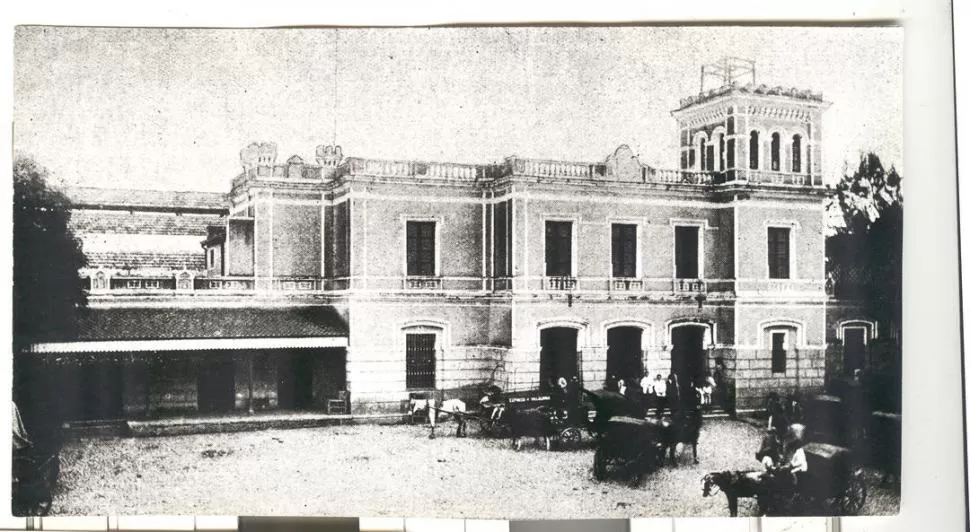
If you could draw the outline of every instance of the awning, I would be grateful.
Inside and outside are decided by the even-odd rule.
[[[147,351],[188,351],[226,349],[232,350],[249,349],[346,347],[348,342],[348,325],[333,307],[323,306],[274,308],[101,308],[85,309],[80,318],[77,339],[70,341],[37,343],[30,346],[30,352],[38,353],[142,352]]]

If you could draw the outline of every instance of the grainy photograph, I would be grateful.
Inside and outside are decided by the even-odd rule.
[[[14,46],[13,515],[298,515],[556,519],[709,516],[885,515],[899,512],[902,378],[903,29],[895,26],[577,26],[218,29],[17,27]]]

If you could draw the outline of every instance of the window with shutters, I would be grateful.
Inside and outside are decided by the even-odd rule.
[[[430,221],[408,221],[406,229],[407,235],[407,276],[436,276],[436,244],[435,240],[436,228],[436,222]]]
[[[493,215],[494,277],[507,277],[511,275],[511,221],[512,211],[510,201],[494,204]]]
[[[795,173],[801,173],[801,153],[802,147],[801,136],[797,134],[793,136],[792,147],[792,164],[791,171]]]
[[[437,335],[433,333],[408,333],[406,337],[406,386],[408,390],[432,389],[435,387],[436,351]]]
[[[700,228],[697,226],[675,226],[675,276],[679,279],[696,279],[700,277],[699,258],[699,232]]]
[[[773,133],[771,137],[770,149],[771,167],[771,171],[780,171],[780,150],[781,142],[779,133]]]
[[[756,131],[751,131],[749,142],[749,169],[759,169],[759,154],[760,142],[759,133]]]
[[[768,227],[768,273],[770,279],[790,279],[790,228]]]
[[[612,224],[612,276],[619,278],[630,278],[637,277],[637,226],[634,224]]]
[[[787,368],[787,332],[783,331],[773,331],[770,336],[771,342],[772,373],[785,373]]]
[[[564,221],[547,221],[545,229],[545,276],[568,277],[573,275],[572,260],[572,222]]]

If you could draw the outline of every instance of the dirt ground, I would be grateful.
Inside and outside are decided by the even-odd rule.
[[[59,515],[189,515],[298,515],[459,517],[464,518],[622,518],[654,516],[728,516],[725,496],[701,497],[701,478],[709,471],[759,468],[754,456],[760,436],[756,428],[738,421],[712,420],[704,426],[699,446],[700,465],[691,464],[689,453],[680,453],[678,466],[668,465],[649,475],[638,489],[619,481],[599,482],[592,478],[593,448],[552,453],[530,443],[522,451],[514,451],[507,440],[480,439],[472,428],[470,438],[454,438],[451,424],[432,441],[424,427],[364,425],[150,438],[80,439],[69,443],[62,452],[62,473],[52,513]],[[873,515],[898,512],[899,492],[878,487],[876,474],[868,473],[869,497],[862,513]],[[754,501],[741,500],[739,515],[754,515]]]

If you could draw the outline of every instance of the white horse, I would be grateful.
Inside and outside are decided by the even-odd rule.
[[[464,415],[467,411],[466,404],[462,401],[458,399],[450,399],[443,401],[439,406],[434,399],[412,399],[411,404],[411,412],[412,416],[419,412],[428,411],[428,420],[431,431],[429,438],[434,439],[439,415],[442,415],[442,420],[447,420],[449,416],[453,417],[457,424],[457,436],[462,437],[466,435],[466,421]]]

